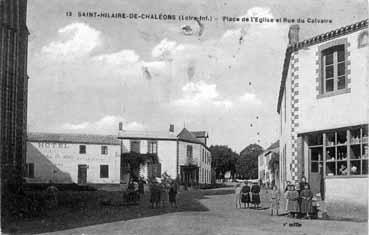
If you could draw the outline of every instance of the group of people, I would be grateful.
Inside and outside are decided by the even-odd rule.
[[[286,187],[284,191],[284,195],[286,200],[286,209],[289,217],[302,218],[311,218],[314,211],[312,205],[313,194],[310,188],[310,186],[307,182],[305,177],[302,177],[300,182],[293,184],[288,181]],[[260,204],[260,186],[256,183],[252,184],[246,181],[242,184],[237,184],[235,188],[235,196],[236,208],[241,208],[241,204],[245,208],[249,208],[250,203],[254,205],[254,208],[258,208]],[[273,185],[271,195],[271,215],[279,215],[280,204],[281,196],[281,192],[276,185]]]
[[[150,200],[152,208],[155,208],[166,207],[167,202],[169,201],[171,207],[177,207],[177,199],[176,201],[177,193],[178,191],[176,182],[172,182],[168,183],[168,182],[159,183],[156,181],[154,181],[150,183]]]
[[[260,199],[260,187],[258,183],[253,183],[246,181],[241,185],[242,184],[237,184],[235,188],[235,198],[236,208],[241,208],[241,205],[243,205],[243,208],[250,208],[250,204],[253,204],[254,209],[255,208],[259,208],[261,200]]]
[[[313,194],[310,188],[310,185],[306,182],[306,178],[302,177],[300,182],[294,185],[287,181],[287,185],[285,189],[285,196],[287,201],[286,205],[286,209],[290,217],[301,218],[311,218],[311,216],[313,212],[312,202]]]

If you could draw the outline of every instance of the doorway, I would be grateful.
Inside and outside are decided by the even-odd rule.
[[[312,191],[314,195],[321,192],[321,186],[323,171],[323,148],[319,146],[320,147],[313,147],[309,148],[309,163],[310,161],[309,169],[309,183]]]
[[[198,185],[199,179],[199,167],[195,166],[181,166],[180,169],[181,182],[185,185],[190,187],[193,186]]]
[[[78,184],[86,184],[87,182],[87,165],[83,164],[85,165],[78,165]]]

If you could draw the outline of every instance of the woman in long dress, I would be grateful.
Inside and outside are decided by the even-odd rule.
[[[250,185],[249,187],[248,182],[246,182],[242,188],[241,191],[241,202],[243,203],[244,207],[245,208],[249,208],[249,203],[251,202],[250,195]]]
[[[240,199],[241,191],[241,186],[240,184],[236,184],[234,193],[234,197],[236,208],[240,208],[241,206],[241,197]]]
[[[304,189],[302,190],[300,194],[301,200],[301,214],[306,216],[306,218],[310,218],[309,212],[310,213],[312,213],[312,202],[313,194],[308,184],[306,184]]]
[[[261,202],[260,199],[260,185],[259,187],[258,183],[253,183],[255,184],[251,187],[252,199],[252,203],[254,204],[254,208],[258,208]]]
[[[275,184],[273,187],[273,190],[271,194],[272,203],[271,204],[271,215],[273,216],[275,210],[277,216],[278,214],[280,202],[280,192]]]
[[[287,200],[287,210],[289,214],[290,218],[291,217],[295,216],[296,217],[299,212],[299,206],[298,202],[299,196],[298,192],[295,190],[295,186],[294,185],[290,185],[289,187],[288,185],[288,190],[285,195],[285,196]]]

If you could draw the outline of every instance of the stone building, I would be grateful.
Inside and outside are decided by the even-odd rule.
[[[324,200],[329,214],[334,214],[336,210],[341,210],[347,215],[358,215],[367,216],[368,200],[368,96],[368,19],[333,30],[302,41],[298,39],[299,27],[296,25],[290,28],[289,37],[290,41],[286,51],[279,94],[277,110],[280,116],[280,177],[281,187],[284,188],[287,180],[294,182],[299,181],[303,175],[308,179],[315,196]]]
[[[28,37],[29,33],[26,24],[27,0],[0,0],[0,95],[0,148],[2,181],[2,186],[10,179],[20,178],[23,175],[26,152],[27,106],[27,89],[28,85],[27,66],[27,57]]]

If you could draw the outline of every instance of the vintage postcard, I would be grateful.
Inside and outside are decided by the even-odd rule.
[[[368,119],[369,115],[368,46],[368,0],[299,0],[155,0],[63,0],[0,0],[0,142],[1,176],[1,232],[5,234],[275,234],[368,234]]]

